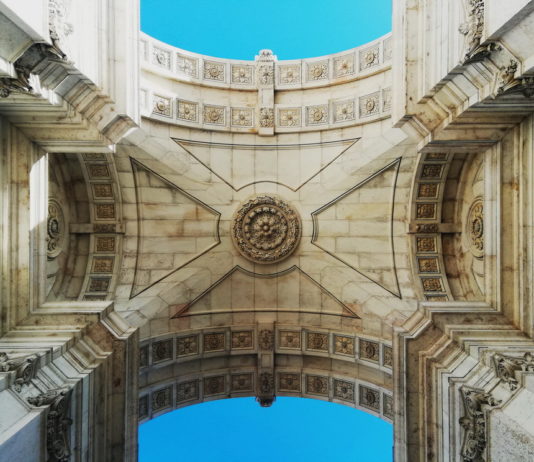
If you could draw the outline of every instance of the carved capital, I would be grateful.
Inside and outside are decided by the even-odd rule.
[[[495,400],[490,393],[487,393],[482,390],[469,387],[462,387],[460,391],[464,407],[464,416],[459,419],[460,424],[464,430],[463,441],[461,451],[462,462],[484,462],[487,443],[487,408],[492,408],[500,404],[502,401]]]
[[[71,453],[69,439],[69,428],[73,421],[68,417],[72,390],[61,388],[45,392],[37,396],[28,398],[28,402],[34,406],[50,406],[47,416],[46,429],[46,443],[48,454],[48,462],[69,462]]]
[[[519,386],[519,383],[515,376],[515,372],[534,372],[534,360],[533,356],[530,352],[526,352],[523,357],[516,357],[498,354],[493,357],[493,363],[497,377],[507,384],[512,391],[516,390]]]

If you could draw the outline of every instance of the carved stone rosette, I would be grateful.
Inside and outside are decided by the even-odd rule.
[[[271,264],[281,261],[289,256],[297,248],[301,234],[301,225],[300,218],[296,210],[284,201],[274,196],[262,195],[249,200],[238,209],[234,216],[231,232],[234,244],[240,253],[246,258],[256,263],[265,264]]]
[[[46,443],[48,454],[48,462],[69,462],[71,454],[69,439],[69,428],[73,421],[68,416],[70,405],[70,400],[72,391],[67,389],[55,389],[43,393],[37,396],[28,398],[28,402],[34,406],[50,406],[47,416],[46,429]]]

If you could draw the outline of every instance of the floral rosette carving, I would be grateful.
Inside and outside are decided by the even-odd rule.
[[[255,197],[242,205],[235,213],[232,226],[232,237],[238,251],[246,258],[254,262],[262,264],[269,264],[278,262],[288,257],[295,249],[299,242],[301,234],[301,226],[300,219],[296,211],[284,201],[276,197],[264,195]]]

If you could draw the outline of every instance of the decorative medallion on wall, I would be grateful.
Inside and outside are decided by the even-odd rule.
[[[262,195],[249,200],[238,209],[234,216],[232,227],[232,238],[237,249],[244,257],[254,262],[262,264],[269,264],[279,262],[292,254],[299,242],[301,234],[301,227],[300,218],[296,210],[283,200],[273,196]]]
[[[467,228],[468,226],[467,233],[470,245],[470,249],[474,256],[481,259],[484,255],[484,232],[483,203],[482,199],[477,199],[471,206],[468,213]]]
[[[54,199],[49,199],[47,225],[47,254],[49,259],[52,259],[58,256],[61,252],[63,247],[65,236],[65,223],[63,211],[58,201]]]

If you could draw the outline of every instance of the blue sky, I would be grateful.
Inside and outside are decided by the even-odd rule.
[[[239,398],[220,400],[189,406],[161,416],[140,426],[139,438],[140,446],[139,462],[205,462],[209,461],[226,462],[327,462],[335,461],[352,462],[390,462],[392,458],[392,426],[376,417],[343,405],[312,399],[279,397],[271,408],[261,408],[253,398]]]
[[[392,426],[372,416],[345,406],[315,400],[280,397],[270,409],[261,408],[251,397],[217,401],[187,407],[162,416],[142,425],[139,432],[140,462],[164,462],[171,461],[204,462],[212,460],[219,462],[299,462],[303,461],[388,462],[392,460]],[[391,31],[391,0],[209,0],[141,0],[141,30],[158,39],[183,49],[217,57],[252,60],[260,49],[269,48],[281,59],[297,59],[334,53],[364,44]]]
[[[260,49],[269,48],[281,59],[296,59],[323,55],[345,50],[369,42],[391,30],[391,0],[192,0],[141,0],[141,27],[144,32],[177,47],[200,53],[223,58],[253,59]]]

